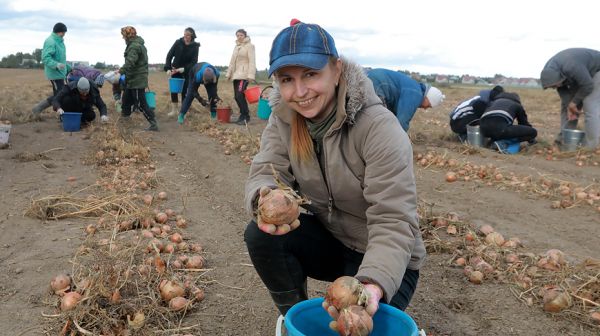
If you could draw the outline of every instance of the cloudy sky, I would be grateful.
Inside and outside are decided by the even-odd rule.
[[[267,69],[269,50],[274,36],[294,18],[311,23],[318,23],[334,37],[339,52],[365,66],[407,70],[425,73],[489,76],[496,74],[518,77],[537,77],[548,58],[564,48],[585,47],[600,50],[597,23],[600,4],[588,0],[548,1],[506,0],[502,1],[448,0],[397,1],[383,0],[332,1],[316,0],[291,1],[281,0],[231,1],[227,0],[195,1],[180,0],[170,1],[101,0],[93,2],[85,2],[68,0],[0,0],[0,58],[18,52],[30,52],[41,47],[57,21],[64,22],[69,29],[65,39],[68,60],[122,64],[125,45],[120,35],[120,27],[133,25],[145,40],[150,63],[164,63],[167,52],[175,40],[181,37],[186,26],[194,27],[201,45],[199,60],[227,66],[235,43],[235,30],[245,28],[256,47],[257,69]]]

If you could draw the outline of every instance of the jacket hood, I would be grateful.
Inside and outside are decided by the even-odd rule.
[[[143,45],[144,45],[145,41],[144,40],[141,36],[137,36],[131,39],[127,40],[127,45],[128,45],[132,43],[137,43]]]
[[[494,100],[500,99],[505,98],[503,99],[508,99],[516,102],[520,104],[521,103],[519,95],[517,93],[509,92],[501,92],[496,95]]]
[[[559,83],[565,80],[565,76],[562,75],[560,69],[552,64],[547,64],[541,72],[540,78],[542,86],[545,89],[549,87]]]
[[[251,41],[251,40],[249,36],[247,36],[247,38],[246,36],[242,42],[238,42],[240,41],[236,40],[236,45],[240,45],[248,43],[252,42]]]
[[[375,93],[371,82],[365,74],[364,69],[359,65],[349,60],[342,56],[341,58],[343,66],[341,78],[337,96],[338,102],[338,114],[342,111],[345,115],[343,121],[349,124],[354,124],[357,115],[364,107],[376,104],[381,104],[381,102]],[[288,123],[290,123],[294,111],[287,106],[281,99],[281,94],[278,86],[275,81],[269,97],[269,104],[275,113]]]

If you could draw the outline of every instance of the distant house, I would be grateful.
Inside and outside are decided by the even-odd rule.
[[[88,67],[90,66],[89,62],[85,61],[67,61],[67,62],[71,67],[72,68],[78,66],[84,66]]]
[[[531,87],[539,87],[541,86],[537,79],[531,78],[522,78],[519,80],[519,84],[520,86]]]
[[[30,67],[35,66],[39,64],[37,60],[32,58],[23,58],[20,64],[21,67]]]
[[[476,83],[476,77],[471,76],[467,75],[463,75],[461,79],[461,83],[463,84],[467,84],[472,85]]]
[[[446,75],[441,75],[437,74],[435,78],[435,83],[449,83],[449,77]]]

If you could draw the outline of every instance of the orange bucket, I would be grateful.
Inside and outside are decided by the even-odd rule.
[[[230,123],[231,113],[232,115],[232,109],[229,107],[220,107],[222,108],[217,107],[216,109],[217,119],[219,122],[224,123]]]
[[[261,92],[260,86],[255,86],[253,87],[247,88],[244,93],[247,101],[251,104],[257,103],[259,100],[260,94],[260,90]]]

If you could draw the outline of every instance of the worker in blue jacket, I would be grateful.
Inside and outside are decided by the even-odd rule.
[[[198,99],[202,104],[203,106],[210,105],[211,116],[216,114],[216,110],[217,102],[220,100],[217,93],[217,86],[220,73],[214,66],[206,62],[201,62],[194,65],[189,73],[189,83],[186,94],[179,113],[178,120],[179,125],[184,123],[185,116],[191,105],[194,98]],[[208,96],[208,103],[201,98],[198,92],[200,85],[204,85]]]
[[[410,122],[419,107],[425,109],[438,106],[442,103],[445,97],[440,90],[435,87],[422,83],[418,82],[405,74],[400,72],[386,69],[376,68],[367,71],[367,76],[372,81],[376,93],[381,99],[386,107],[395,114],[401,125],[404,130],[408,131]]]

